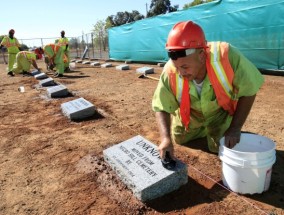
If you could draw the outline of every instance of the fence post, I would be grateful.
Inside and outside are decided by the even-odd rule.
[[[91,33],[91,37],[92,43],[91,42],[92,46],[93,54],[93,58],[95,58],[94,46],[93,37],[93,33]]]

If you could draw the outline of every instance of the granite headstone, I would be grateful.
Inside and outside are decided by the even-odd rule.
[[[51,78],[48,78],[41,80],[39,83],[40,86],[45,87],[54,86],[57,84],[53,81],[55,80]]]
[[[94,66],[100,66],[100,62],[96,61],[97,62],[93,62],[89,65]]]
[[[116,70],[129,70],[129,65],[123,64],[121,65],[116,66]]]
[[[104,63],[106,64],[102,64],[101,67],[104,68],[112,67],[112,64],[110,63]]]
[[[133,192],[136,197],[143,202],[159,197],[178,189],[181,186],[187,183],[188,179],[187,170],[187,166],[179,160],[177,160],[175,168],[172,170],[165,169],[162,165],[157,148],[157,146],[139,135],[113,146],[103,151],[105,161],[108,163],[121,179]]]
[[[136,72],[144,74],[154,74],[154,68],[148,67],[142,67],[137,69],[136,68]]]
[[[66,86],[59,84],[61,85],[54,86],[47,88],[47,95],[51,98],[65,97],[66,96],[70,93],[69,92]]]
[[[49,77],[45,74],[47,73],[40,73],[34,76],[36,78],[34,79],[40,80],[48,78]]]
[[[32,77],[33,76],[37,75],[41,73],[39,70],[34,70],[32,71],[31,72]]]
[[[90,61],[83,61],[82,63],[83,65],[90,64]]]
[[[80,98],[61,104],[61,109],[64,115],[68,117],[69,119],[74,120],[78,120],[87,118],[92,116],[95,114],[96,110],[95,106],[84,98]]]

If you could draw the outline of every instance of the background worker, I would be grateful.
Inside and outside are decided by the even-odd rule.
[[[37,64],[35,60],[40,59],[40,55],[37,54],[33,52],[27,51],[20,51],[16,56],[16,60],[13,67],[12,72],[17,73],[18,73],[22,72],[24,76],[29,75],[31,75],[29,71],[30,71],[30,68],[32,64],[34,68],[40,71],[40,69]]]
[[[255,66],[234,47],[228,43],[220,42],[215,42],[207,43],[202,28],[193,22],[189,21],[187,22],[180,22],[175,25],[170,32],[167,41],[166,47],[170,59],[165,66],[154,94],[152,102],[152,108],[156,113],[156,117],[160,132],[161,138],[161,142],[158,148],[161,158],[165,158],[165,152],[168,151],[173,158],[174,156],[174,148],[173,143],[190,145],[190,141],[199,138],[207,137],[208,148],[211,152],[218,153],[219,141],[222,136],[225,136],[225,145],[230,148],[234,147],[240,140],[241,130],[254,102],[256,94],[264,81],[262,76]]]
[[[65,31],[63,31],[65,30],[61,31],[61,38],[59,38],[57,44],[61,46],[63,48],[65,56],[64,57],[64,69],[65,71],[69,71],[70,56],[69,53],[69,42],[68,38],[65,37]]]
[[[54,75],[54,77],[63,77],[64,71],[64,63],[63,61],[64,51],[62,47],[56,44],[48,44],[43,47],[44,54],[47,59],[46,63],[47,63],[49,68],[52,69],[55,67],[56,67],[56,72]]]
[[[1,49],[3,45],[4,46],[7,48],[8,52],[8,63],[7,74],[11,76],[14,76],[14,74],[12,71],[13,66],[16,58],[16,54],[20,51],[19,49],[21,46],[17,39],[14,36],[15,32],[14,29],[10,29],[12,30],[9,30],[9,35],[4,37],[1,42],[0,47]]]

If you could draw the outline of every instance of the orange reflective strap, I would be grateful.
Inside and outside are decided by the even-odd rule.
[[[180,111],[182,122],[186,129],[187,131],[190,121],[190,101],[189,88],[189,84],[187,79],[184,79],[183,83],[183,87],[181,99],[180,106]]]
[[[215,43],[209,43],[209,51],[207,51],[207,57],[206,61],[207,73],[215,93],[219,105],[223,107],[227,111],[228,111],[230,115],[234,114],[236,107],[238,101],[234,100],[235,94],[233,86],[233,82],[234,72],[230,64],[228,56],[229,44],[227,43],[213,42]]]
[[[170,85],[171,89],[177,100],[180,106],[180,110],[181,118],[182,122],[186,129],[187,131],[190,120],[190,104],[189,85],[188,80],[181,77],[178,73],[176,67],[172,64],[174,63],[170,62],[170,67],[168,71]]]

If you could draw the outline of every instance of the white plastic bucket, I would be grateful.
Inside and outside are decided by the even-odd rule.
[[[266,137],[254,134],[242,133],[240,141],[236,146],[231,149],[224,146],[224,137],[220,139],[219,156],[222,162],[222,180],[224,185],[233,191],[239,193],[244,194],[248,194],[261,193],[268,190],[270,185],[271,176],[272,170],[272,166],[276,160],[275,143],[270,139]]]
[[[76,68],[76,66],[75,62],[71,62],[70,64],[69,62],[69,69],[72,70]]]

